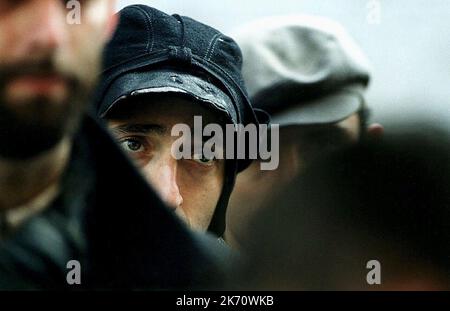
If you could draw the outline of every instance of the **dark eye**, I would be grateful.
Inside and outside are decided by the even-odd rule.
[[[199,156],[194,156],[193,159],[194,161],[203,165],[209,166],[213,164],[215,160],[214,158],[208,158],[203,155]]]
[[[134,153],[143,151],[144,148],[142,143],[139,140],[135,139],[127,139],[120,142],[121,147],[127,152]]]

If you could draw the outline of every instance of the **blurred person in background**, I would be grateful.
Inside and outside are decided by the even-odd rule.
[[[208,230],[220,237],[224,231],[226,209],[237,173],[248,166],[248,160],[208,158],[200,148],[200,154],[195,154],[196,141],[203,145],[211,137],[196,137],[194,117],[202,117],[200,132],[211,124],[215,124],[225,133],[225,124],[257,124],[257,120],[246,94],[241,75],[241,52],[235,42],[215,29],[185,16],[170,15],[145,5],[131,5],[122,10],[118,30],[105,51],[105,66],[100,87],[97,111],[100,118],[104,118],[119,143],[135,162],[147,180],[173,212],[196,231],[204,232]],[[173,128],[181,124],[186,125],[192,136],[191,157],[178,159],[173,156],[173,147],[180,138],[172,133]],[[231,138],[225,135],[217,147],[225,155],[225,140]],[[146,27],[151,22],[152,28]]]
[[[280,163],[278,169],[271,171],[261,171],[257,160],[244,172],[238,176],[227,213],[227,226],[224,239],[234,248],[238,248],[249,219],[253,216],[266,201],[283,189],[314,159],[320,155],[358,141],[367,135],[380,136],[384,129],[378,124],[368,125],[369,111],[364,96],[370,77],[370,67],[367,59],[355,42],[339,24],[326,18],[302,15],[273,17],[260,20],[243,27],[234,35],[242,50],[243,56],[243,75],[253,106],[268,112],[272,118],[271,123],[280,125]]]
[[[115,29],[117,17],[114,13],[115,1],[91,0],[79,2],[81,11],[66,8],[66,1],[50,0],[0,1],[0,289],[161,288],[184,288],[201,287],[214,278],[216,265],[209,252],[203,249],[206,237],[194,238],[175,216],[169,213],[157,196],[148,186],[109,135],[85,112],[100,71],[101,53],[104,45]],[[69,263],[75,259],[80,265],[75,285],[68,283]],[[78,23],[72,23],[73,14],[80,14]],[[114,164],[115,170],[112,174],[110,169]]]
[[[258,215],[251,221],[241,245],[248,256],[243,273],[241,286],[246,289],[307,290],[450,290],[450,228],[449,224],[450,214],[450,135],[442,130],[420,123],[391,133],[381,140],[361,143],[321,158],[309,167],[285,189],[265,204]]]

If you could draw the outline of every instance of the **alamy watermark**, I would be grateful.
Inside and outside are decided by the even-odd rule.
[[[381,283],[381,265],[379,261],[377,260],[371,260],[367,262],[366,267],[366,268],[371,270],[367,273],[366,279],[368,285],[380,285]]]
[[[210,123],[203,127],[202,116],[194,116],[194,128],[186,124],[175,124],[170,132],[173,137],[180,137],[173,143],[171,152],[173,157],[178,160],[183,159],[199,159],[203,158],[210,159],[237,159],[260,160],[260,166],[261,170],[274,170],[278,168],[279,162],[279,125],[274,124],[269,127],[265,123],[258,126],[254,124],[249,124],[245,126],[241,124],[226,124],[224,127],[218,124]]]
[[[79,1],[75,0],[71,0],[66,3],[66,8],[69,10],[66,16],[66,22],[70,25],[77,25],[81,24],[81,4]]]
[[[66,268],[69,269],[68,274],[67,272],[66,278],[67,284],[72,285],[80,285],[81,283],[81,265],[79,261],[75,260],[71,260],[66,264]]]

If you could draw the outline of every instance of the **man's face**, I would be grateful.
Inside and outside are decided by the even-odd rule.
[[[266,202],[275,196],[289,184],[301,171],[308,163],[325,152],[334,150],[359,139],[360,120],[357,113],[336,124],[324,126],[301,127],[297,126],[280,128],[280,162],[278,168],[274,170],[261,170],[259,161],[255,161],[244,171],[237,176],[236,182],[227,210],[227,223],[225,237],[231,245],[238,247],[249,221]]]
[[[64,137],[72,133],[84,108],[88,101],[88,96],[95,85],[99,70],[101,51],[109,33],[112,29],[111,17],[113,12],[114,1],[95,0],[73,1],[81,5],[79,24],[70,24],[74,20],[75,7],[65,8],[68,1],[50,0],[0,0],[0,157],[16,159],[30,158],[52,147]]]
[[[225,166],[224,160],[212,159],[175,159],[172,155],[172,145],[180,137],[171,137],[171,130],[175,124],[188,124],[193,134],[194,116],[202,116],[203,126],[212,123],[220,124],[219,120],[208,110],[195,103],[185,99],[174,97],[162,97],[155,101],[136,103],[128,102],[122,103],[121,111],[126,110],[126,113],[116,113],[109,121],[109,127],[119,143],[140,168],[147,180],[159,194],[163,201],[194,230],[206,231],[209,225],[221,194],[224,183]]]

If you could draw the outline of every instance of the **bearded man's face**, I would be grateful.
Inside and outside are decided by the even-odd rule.
[[[101,52],[106,39],[105,32],[111,16],[113,1],[91,0],[78,1],[81,6],[79,25],[70,22],[73,12],[66,8],[65,1],[53,0],[0,0],[0,157],[10,159],[26,159],[37,155],[53,147],[64,137],[73,133],[88,102],[100,69]]]

